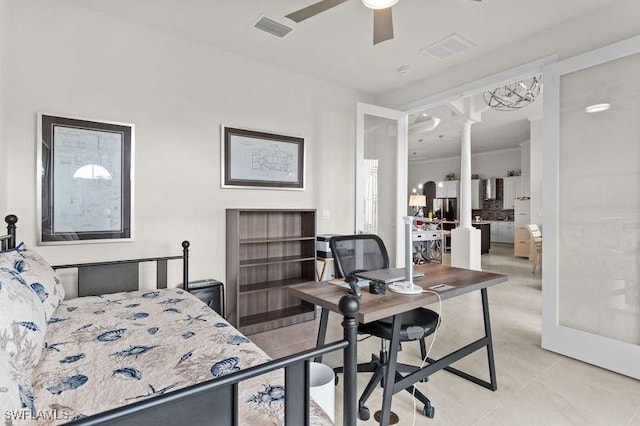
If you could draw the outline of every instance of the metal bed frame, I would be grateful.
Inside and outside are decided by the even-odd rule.
[[[285,426],[310,425],[309,367],[312,360],[334,351],[343,350],[344,375],[343,384],[343,426],[357,426],[357,385],[356,376],[357,354],[357,323],[355,316],[359,307],[358,299],[348,294],[340,299],[340,310],[342,315],[343,339],[338,341],[242,370],[228,375],[192,385],[181,389],[74,421],[68,424],[77,425],[107,425],[112,424],[132,426],[157,424],[168,425],[238,425],[238,384],[243,381],[275,370],[284,369],[286,391],[284,400]],[[133,276],[140,262],[157,261],[157,285],[166,287],[166,268],[168,260],[183,259],[183,282],[188,283],[188,258],[189,241],[183,241],[183,256],[63,265],[54,268],[75,268],[79,270],[78,279],[92,275],[92,271],[104,272],[102,268],[123,268],[125,275]],[[7,225],[7,235],[0,236],[0,249],[5,250],[15,248],[17,215],[9,215],[4,218]]]

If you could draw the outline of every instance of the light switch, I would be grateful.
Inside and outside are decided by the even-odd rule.
[[[321,210],[322,218],[325,219],[329,219],[330,217],[330,213],[329,209],[323,209]]]

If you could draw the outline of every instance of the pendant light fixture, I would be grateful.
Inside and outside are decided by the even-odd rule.
[[[385,9],[390,7],[394,5],[399,0],[362,0],[363,4],[367,7],[371,9],[377,10],[378,9]]]

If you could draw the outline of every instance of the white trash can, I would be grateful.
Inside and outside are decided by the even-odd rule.
[[[321,363],[311,362],[309,371],[310,379],[310,394],[313,399],[327,414],[333,423],[335,420],[335,374],[329,366]]]

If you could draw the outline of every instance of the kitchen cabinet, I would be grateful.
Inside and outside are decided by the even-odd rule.
[[[497,221],[497,242],[502,243],[506,243],[513,244],[514,240],[514,223],[509,221]]]
[[[458,190],[459,180],[454,180],[452,181],[440,181],[436,183],[436,194],[435,198],[458,198]]]
[[[530,176],[528,175],[526,175],[521,176],[521,197],[530,197]]]
[[[514,202],[517,197],[516,193],[517,194],[521,192],[521,185],[519,176],[512,176],[508,177],[503,177],[503,209],[514,209]]]
[[[527,224],[531,223],[530,216],[530,200],[526,199],[520,199],[514,201],[514,256],[519,257],[530,257],[530,235],[527,226]]]
[[[526,199],[520,199],[514,201],[514,220],[516,227],[522,225],[526,225],[531,223],[530,216],[530,200]]]
[[[480,187],[480,179],[476,179],[471,181],[471,189],[472,203],[471,208],[474,209],[481,209],[483,204],[481,199],[480,198],[481,194]]]
[[[530,176],[511,176],[509,177],[503,177],[503,209],[514,209],[514,200],[524,197],[530,197]]]
[[[526,225],[516,225],[515,233],[514,238],[514,257],[522,257],[529,258],[530,254],[530,234]]]
[[[498,222],[496,221],[489,221],[490,229],[490,242],[498,242],[498,235],[497,231],[498,227]]]

